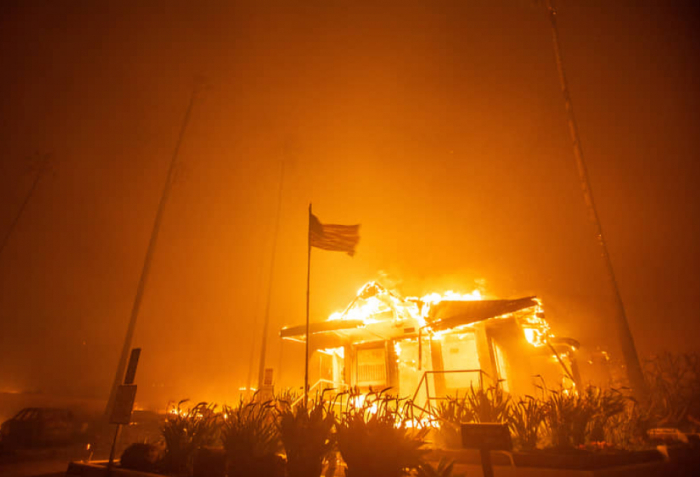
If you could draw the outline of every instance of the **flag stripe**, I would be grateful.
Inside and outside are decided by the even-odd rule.
[[[309,240],[310,246],[331,251],[340,251],[345,252],[352,256],[359,241],[359,225],[323,224],[311,213],[309,224]]]

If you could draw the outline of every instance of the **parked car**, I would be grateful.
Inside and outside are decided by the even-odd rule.
[[[87,425],[78,422],[71,411],[65,409],[49,408],[25,408],[20,411],[12,418],[4,422],[0,428],[0,437],[4,446],[44,446],[62,444],[73,442],[85,432]]]

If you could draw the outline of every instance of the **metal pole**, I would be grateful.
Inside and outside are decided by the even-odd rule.
[[[594,225],[597,239],[605,266],[607,278],[614,293],[617,311],[614,321],[621,350],[631,388],[637,398],[644,398],[646,387],[634,340],[630,330],[625,309],[607,247],[599,217],[596,208],[580,141],[572,103],[565,74],[556,19],[557,12],[552,0],[546,0],[551,24],[554,50],[555,57],[568,120],[569,131],[573,146],[574,156],[585,202],[588,209],[591,221]]]
[[[107,476],[111,475],[111,471],[113,466],[117,443],[121,432],[121,425],[117,423],[115,430],[109,456],[107,467]]]
[[[481,448],[480,453],[482,465],[482,471],[483,477],[492,477],[494,476],[491,457],[490,450]]]
[[[282,161],[279,187],[277,208],[273,242],[267,295],[263,329],[261,351],[259,364],[258,383],[258,389],[262,389],[264,377],[264,372],[266,356],[267,339],[269,323],[269,314],[271,302],[271,298],[277,242],[278,241],[280,218],[281,212],[282,196],[284,180],[284,161]]]
[[[165,208],[172,185],[175,166],[179,152],[195,101],[197,90],[196,84],[192,91],[190,100],[170,163],[164,187],[156,215],[136,294],[127,331],[112,387],[105,411],[104,417],[108,417],[114,402],[118,388],[124,374],[129,354],[142,299],[156,245]]]
[[[305,366],[304,389],[304,406],[306,407],[308,404],[309,378],[309,330],[310,326],[309,323],[310,279],[311,244],[310,243],[310,231],[312,211],[312,205],[310,202],[309,207],[309,227],[307,239],[308,243],[307,272],[306,308],[306,320],[305,343]]]
[[[46,156],[42,159],[42,163],[29,191],[20,207],[0,245],[0,255],[1,255],[9,241],[9,240],[27,205],[34,193],[36,188],[48,165],[48,156]]]

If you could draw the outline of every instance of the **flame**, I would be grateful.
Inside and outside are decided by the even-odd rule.
[[[186,410],[173,407],[167,413],[172,415],[184,417],[188,417],[190,415],[189,414]]]
[[[387,321],[378,318],[382,315],[390,315],[392,320],[402,320],[411,319],[416,321],[420,327],[425,327],[430,307],[442,301],[468,301],[481,300],[482,296],[480,290],[475,290],[470,293],[464,294],[450,290],[443,293],[430,293],[420,298],[414,297],[403,298],[385,289],[375,282],[369,282],[358,290],[355,300],[343,311],[334,312],[329,316],[328,321],[347,320],[360,320],[366,325]]]
[[[534,311],[523,317],[518,320],[523,330],[526,340],[535,347],[538,347],[546,345],[549,337],[553,337],[554,335],[550,333],[550,328],[548,323],[544,318],[544,312],[541,301],[537,300],[537,305]]]
[[[425,328],[427,333],[431,333],[431,339],[440,340],[446,334],[453,333],[456,329],[432,332],[427,321],[430,314],[430,308],[444,301],[478,301],[483,299],[482,293],[479,289],[468,293],[462,293],[449,290],[443,293],[430,293],[420,297],[401,297],[384,288],[375,282],[369,282],[359,288],[355,300],[343,311],[335,312],[329,316],[328,321],[345,320],[359,320],[365,325],[373,324],[392,320],[398,322],[405,320],[413,320],[418,328]],[[548,338],[553,337],[548,323],[544,318],[544,313],[541,302],[537,299],[537,305],[528,313],[515,315],[522,329],[526,340],[536,348],[547,344]],[[396,345],[395,350],[398,358],[400,354],[400,346]],[[513,313],[502,317],[512,317]],[[472,323],[463,327],[472,327]]]
[[[480,290],[475,290],[468,294],[463,294],[449,290],[442,294],[434,293],[427,294],[420,298],[420,301],[426,304],[436,304],[442,301],[477,301],[483,299]]]

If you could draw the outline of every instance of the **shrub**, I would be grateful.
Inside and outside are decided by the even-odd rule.
[[[510,397],[498,385],[484,389],[480,387],[476,389],[473,387],[463,396],[448,397],[439,403],[435,412],[436,417],[443,422],[437,433],[437,439],[440,445],[450,448],[461,448],[461,437],[460,424],[474,422],[479,423],[508,422]]]
[[[556,448],[573,448],[584,444],[588,425],[594,413],[587,400],[581,397],[575,390],[563,388],[559,391],[551,391],[546,404],[546,416],[545,421],[549,431],[552,446]]]
[[[606,441],[606,431],[611,418],[621,414],[625,409],[628,399],[617,390],[613,389],[604,390],[600,388],[589,386],[584,391],[584,398],[588,403],[593,412],[588,431],[589,432],[588,439],[593,442],[599,442]]]
[[[435,413],[439,420],[444,421],[435,435],[439,445],[448,448],[461,448],[461,437],[460,424],[474,422],[474,413],[472,409],[468,404],[466,398],[457,396],[453,397],[447,396],[445,400],[439,402]]]
[[[610,418],[606,432],[606,439],[616,447],[630,450],[648,448],[647,435],[647,431],[653,427],[654,418],[648,406],[641,405],[635,401],[630,401],[624,410],[620,413]]]
[[[510,396],[504,392],[501,386],[491,386],[486,389],[482,387],[476,389],[472,386],[465,396],[468,405],[471,409],[473,414],[474,422],[479,423],[503,423],[508,421],[508,416]]]
[[[321,476],[323,461],[333,450],[335,442],[335,437],[332,431],[335,421],[333,414],[326,407],[322,399],[317,399],[309,411],[306,406],[300,405],[295,410],[288,407],[279,412],[279,431],[287,458],[287,473],[289,477],[316,477]]]
[[[145,472],[157,472],[160,468],[162,462],[163,454],[162,449],[154,444],[142,443],[135,443],[128,446],[124,451],[120,459],[120,464],[123,468]]]
[[[428,428],[412,428],[413,423],[406,416],[410,401],[403,401],[386,396],[381,393],[370,393],[366,395],[353,394],[348,401],[348,405],[337,426],[338,447],[347,467],[347,477],[398,477],[418,468],[426,451],[422,448]]]
[[[450,461],[443,457],[439,462],[437,467],[434,467],[428,463],[424,463],[419,466],[417,475],[420,477],[452,477],[454,461]]]
[[[224,407],[224,422],[222,432],[222,439],[227,459],[228,477],[267,477],[283,475],[284,469],[283,464],[277,454],[281,449],[280,437],[275,419],[274,404],[270,401],[262,403],[254,401],[245,403],[242,399],[236,407]]]
[[[216,405],[202,402],[190,409],[183,409],[182,404],[188,401],[183,400],[168,409],[166,420],[161,430],[165,442],[166,448],[164,459],[164,467],[166,471],[173,473],[184,473],[191,469],[193,455],[195,450],[203,446],[212,446],[218,441],[220,428],[220,415],[215,411]]]
[[[545,402],[531,396],[525,396],[525,398],[515,402],[511,403],[508,414],[508,422],[510,430],[514,435],[514,439],[517,446],[525,450],[531,450],[536,448],[539,441],[546,416],[546,407]]]
[[[675,354],[666,352],[646,360],[644,369],[649,395],[646,404],[658,427],[674,427],[688,429],[692,429],[694,426],[692,421],[700,418],[700,356],[692,353]]]

